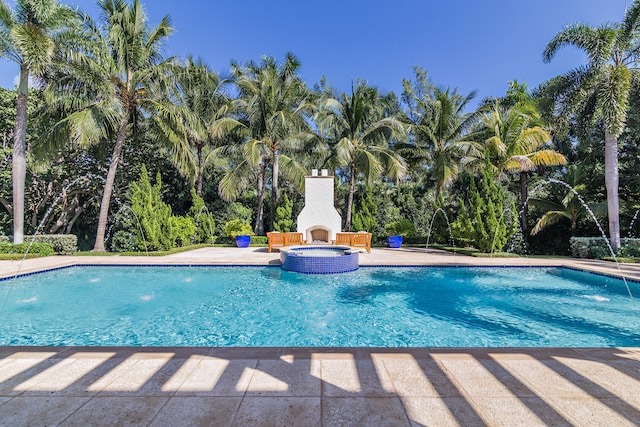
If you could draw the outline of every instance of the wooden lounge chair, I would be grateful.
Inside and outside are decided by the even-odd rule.
[[[351,246],[351,234],[353,233],[336,233],[336,237],[335,244],[338,245],[346,245]]]
[[[283,234],[285,234],[285,246],[290,245],[300,245],[304,244],[303,235],[303,233],[293,232],[288,232]]]
[[[358,248],[365,248],[368,254],[371,252],[371,245],[372,233],[355,233],[351,235],[351,244],[350,246]]]
[[[268,252],[271,253],[273,248],[277,248],[286,246],[286,237],[285,233],[277,232],[267,232],[268,244]]]

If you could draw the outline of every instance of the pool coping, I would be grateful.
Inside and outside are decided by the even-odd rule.
[[[630,283],[640,284],[640,279],[636,279],[605,272],[593,271],[583,268],[559,264],[555,265],[551,264],[534,266],[530,265],[484,265],[462,264],[389,264],[372,264],[370,265],[361,265],[360,268],[396,268],[400,269],[421,268],[433,268],[437,269],[460,268],[482,268],[513,269],[560,268],[615,279],[625,280]],[[271,264],[267,265],[263,264],[164,264],[157,263],[143,264],[122,264],[114,263],[110,264],[94,263],[78,263],[57,267],[47,268],[42,270],[20,273],[12,276],[0,277],[0,282],[7,281],[17,278],[25,277],[77,267],[129,267],[148,268],[152,267],[161,268],[226,268],[230,267],[243,268],[278,268],[279,265]],[[301,274],[320,275],[349,273],[357,270],[351,270],[346,272],[336,273],[332,273],[322,272],[320,273],[296,272]]]

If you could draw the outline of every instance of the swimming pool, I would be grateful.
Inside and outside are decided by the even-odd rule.
[[[316,276],[293,273],[270,267],[110,267],[87,266],[67,268],[0,282],[0,296],[5,303],[0,315],[0,345],[214,346],[467,347],[593,347],[640,346],[640,310],[627,295],[623,282],[613,278],[562,268],[362,268],[352,273]],[[634,294],[640,294],[638,283],[630,283]]]

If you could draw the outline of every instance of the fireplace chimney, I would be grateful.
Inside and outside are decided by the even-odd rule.
[[[318,176],[317,170],[312,170],[312,176],[305,176],[305,205],[297,219],[297,231],[303,233],[308,244],[314,241],[324,241],[328,242],[334,240],[336,233],[341,231],[341,217],[334,206],[334,176],[329,176],[327,170],[323,169],[320,176]]]

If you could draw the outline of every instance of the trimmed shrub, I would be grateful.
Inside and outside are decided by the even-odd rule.
[[[404,244],[415,245],[426,245],[427,237],[428,236],[409,236],[405,238],[403,238],[403,242]]]
[[[391,223],[386,224],[385,229],[387,235],[396,235],[406,237],[410,237],[414,236],[416,231],[413,223],[405,219],[400,219],[400,220],[389,222]]]
[[[170,216],[170,222],[171,238],[174,243],[174,248],[176,244],[179,247],[189,245],[192,237],[195,233],[195,224],[192,218],[179,216]]]
[[[250,235],[250,245],[262,246],[266,246],[268,243],[266,236],[262,236]],[[217,237],[216,235],[215,245],[235,245],[235,238],[233,237],[225,236]]]
[[[29,249],[29,254],[35,254],[43,256],[50,256],[54,254],[54,249],[52,244],[48,243],[33,243],[30,248],[28,243],[15,244],[6,242],[0,242],[0,254],[23,254]]]
[[[46,243],[51,244],[55,253],[66,255],[72,254],[78,251],[77,244],[78,240],[76,235],[66,234],[42,235],[39,234],[35,236],[34,243]],[[24,240],[26,243],[30,243],[34,236],[25,235]]]
[[[572,237],[570,240],[571,252],[573,257],[580,258],[600,259],[612,256],[607,241],[602,237]],[[636,238],[621,238],[621,248],[617,251],[616,256],[633,257],[640,256],[640,239]]]
[[[268,244],[268,240],[266,236],[251,236],[251,239],[250,244],[255,245],[266,245]]]
[[[239,219],[234,219],[229,221],[225,224],[223,228],[223,232],[225,236],[234,238],[240,235],[248,235],[250,236],[254,234],[251,225],[248,221]]]
[[[47,243],[52,245],[55,254],[64,254],[62,255],[72,254],[78,251],[77,246],[78,239],[76,235],[66,234],[55,234],[51,235],[39,234],[34,238],[34,243]],[[24,235],[24,242],[28,245],[34,237],[30,235]],[[5,242],[11,242],[9,236],[0,236],[0,243]],[[29,251],[31,253],[33,249]]]

